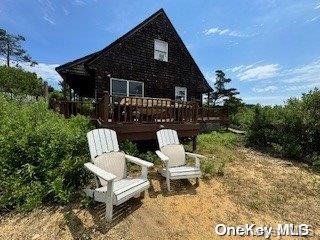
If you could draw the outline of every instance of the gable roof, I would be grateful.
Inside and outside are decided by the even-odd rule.
[[[165,12],[163,8],[161,8],[156,12],[125,34],[120,37],[116,40],[103,49],[94,53],[87,55],[83,57],[67,63],[59,66],[54,69],[59,72],[65,70],[75,65],[82,63],[89,64],[101,57],[101,56],[112,48],[120,43],[125,39],[133,34],[161,14],[163,14],[174,31],[177,36],[179,41],[182,45],[184,49],[191,59],[197,70],[203,79],[205,84],[209,89],[213,90],[206,80],[194,59],[185,45],[169,18]]]
[[[59,66],[55,68],[58,72],[65,69],[77,64],[85,62],[87,63],[91,62],[101,55],[106,52],[114,46],[121,42],[126,38],[131,35],[145,25],[155,18],[161,13],[165,14],[165,13],[162,7],[161,9],[156,12],[142,22],[125,34],[120,37],[116,40],[103,49],[94,53],[90,54],[78,59],[69,62]]]

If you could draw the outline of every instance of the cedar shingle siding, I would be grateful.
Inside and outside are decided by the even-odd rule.
[[[91,58],[86,59],[84,65],[85,71],[89,72],[95,80],[95,86],[99,96],[104,91],[110,91],[110,77],[144,82],[144,97],[175,98],[175,86],[186,87],[187,91],[188,100],[194,98],[201,99],[201,94],[212,90],[204,78],[202,74],[170,22],[170,21],[162,9],[151,17],[114,43]],[[168,62],[160,61],[154,59],[154,39],[162,40],[168,43]],[[67,68],[72,68],[66,64],[56,69],[63,77],[64,75],[60,73]]]

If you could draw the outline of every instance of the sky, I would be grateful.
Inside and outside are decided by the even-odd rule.
[[[217,0],[213,1],[207,0],[160,0],[156,1],[144,0],[43,0],[0,0],[0,27],[11,33],[20,34],[27,38],[24,47],[39,64],[33,68],[23,65],[27,70],[36,72],[53,86],[58,88],[58,83],[61,79],[54,69],[57,66],[103,48],[131,29],[160,8],[164,9],[207,80],[212,87],[215,80],[214,72],[219,69],[224,71],[232,80],[229,86],[237,88],[241,97],[246,103],[268,105],[283,104],[285,100],[291,97],[298,97],[316,87],[320,87],[320,0]]]

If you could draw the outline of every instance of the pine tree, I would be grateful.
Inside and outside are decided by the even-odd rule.
[[[0,29],[0,55],[5,56],[6,60],[6,64],[9,68],[10,64],[10,61],[14,60],[18,62],[26,62],[30,63],[31,66],[33,66],[37,63],[31,59],[30,55],[22,48],[21,43],[25,41],[24,37],[20,35],[9,34],[6,30],[2,29]]]
[[[234,96],[239,94],[235,88],[227,88],[226,89],[225,84],[232,82],[230,78],[226,78],[225,74],[222,70],[218,70],[214,73],[216,73],[216,81],[214,85],[216,90],[212,93],[213,105],[215,105],[220,101],[225,104],[227,103],[232,99],[239,99]]]

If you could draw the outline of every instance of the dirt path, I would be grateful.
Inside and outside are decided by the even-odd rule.
[[[142,200],[134,199],[124,206],[116,210],[116,219],[112,225],[107,224],[103,219],[104,207],[97,205],[89,208],[74,206],[67,208],[45,208],[34,211],[28,215],[14,214],[2,217],[0,221],[0,239],[118,239],[221,239],[214,232],[214,225],[220,223],[231,225],[240,225],[248,223],[263,224],[275,226],[279,223],[304,223],[311,224],[315,230],[319,232],[320,226],[320,177],[310,172],[302,165],[296,165],[249,150],[241,148],[239,152],[239,158],[227,164],[224,176],[216,177],[208,182],[200,181],[200,186],[195,186],[193,181],[174,181],[173,193],[168,195],[165,189],[164,180],[155,173],[151,173],[152,185],[147,194],[146,198]]]

